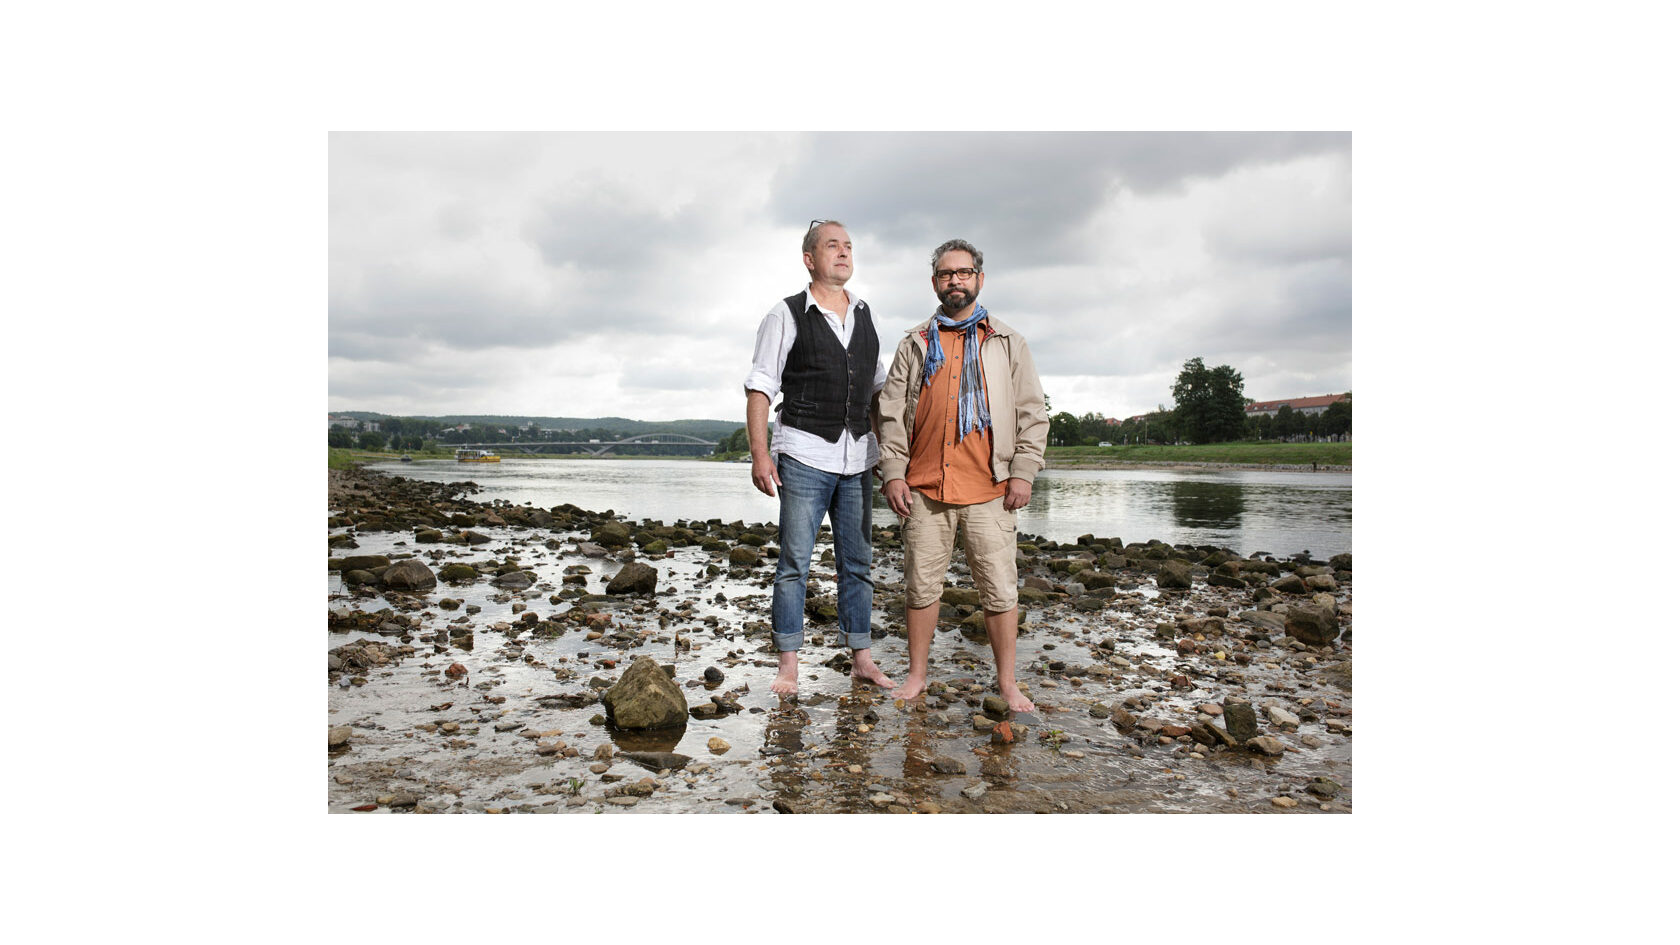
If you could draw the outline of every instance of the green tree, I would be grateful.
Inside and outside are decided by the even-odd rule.
[[[328,444],[330,448],[352,448],[355,444],[355,435],[347,428],[340,426],[329,427],[328,438]]]
[[[1325,411],[1323,415],[1324,419],[1323,429],[1326,435],[1345,435],[1351,433],[1351,392],[1347,392],[1344,399],[1331,404]]]
[[[386,440],[384,434],[377,432],[367,431],[361,433],[358,438],[357,444],[360,449],[367,450],[383,450]]]
[[[1279,439],[1286,439],[1296,436],[1304,435],[1307,431],[1307,424],[1305,416],[1288,404],[1284,404],[1278,410],[1274,424],[1274,429]]]
[[[1243,377],[1228,364],[1210,368],[1198,357],[1185,362],[1173,386],[1174,410],[1179,435],[1191,443],[1209,443],[1241,439],[1244,431],[1244,412]]]
[[[1053,415],[1050,419],[1050,440],[1053,445],[1064,446],[1077,445],[1081,439],[1079,419],[1066,411]]]

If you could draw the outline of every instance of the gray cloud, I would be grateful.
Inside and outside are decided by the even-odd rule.
[[[1126,416],[1163,401],[1180,361],[1197,356],[1242,370],[1255,397],[1293,396],[1351,385],[1351,145],[1346,133],[930,133],[774,135],[333,135],[329,181],[329,408],[437,414],[463,410],[468,400],[489,412],[534,412],[539,404],[568,398],[642,407],[659,415],[736,417],[757,321],[775,299],[800,286],[797,235],[813,215],[846,219],[857,244],[858,276],[853,283],[877,310],[888,352],[902,328],[926,319],[935,305],[925,256],[939,240],[963,235],[987,251],[985,304],[1028,335],[1043,375],[1070,380],[1056,407]],[[592,389],[570,393],[557,384],[586,372]],[[1255,389],[1256,380],[1307,385],[1305,390]]]

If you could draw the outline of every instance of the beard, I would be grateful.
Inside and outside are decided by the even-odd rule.
[[[972,291],[962,286],[953,286],[948,288],[939,296],[941,302],[947,313],[953,314],[962,310],[977,301],[977,290]]]

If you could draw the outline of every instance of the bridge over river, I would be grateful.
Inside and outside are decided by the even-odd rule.
[[[638,435],[614,441],[593,440],[579,441],[518,441],[507,443],[484,443],[448,444],[456,449],[492,450],[502,455],[522,454],[526,455],[572,453],[582,452],[589,455],[602,456],[617,450],[625,454],[644,453],[691,455],[710,455],[715,449],[717,442],[680,434],[656,433]]]

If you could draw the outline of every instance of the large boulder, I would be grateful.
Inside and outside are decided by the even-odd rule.
[[[1340,630],[1335,616],[1330,610],[1314,605],[1291,607],[1285,616],[1285,633],[1310,645],[1321,646],[1333,642]]]
[[[736,566],[757,566],[761,561],[761,555],[755,546],[742,545],[731,549],[729,556],[730,564]]]
[[[604,523],[593,531],[591,535],[591,541],[599,545],[609,548],[623,547],[629,544],[631,540],[631,534],[629,529],[625,524],[613,521]]]
[[[1191,567],[1188,562],[1175,559],[1169,559],[1161,562],[1160,569],[1157,575],[1157,586],[1161,588],[1174,588],[1187,589],[1192,587]]]
[[[632,562],[623,566],[611,580],[606,589],[608,594],[616,595],[645,593],[650,594],[655,592],[658,579],[658,571],[651,566],[640,562]]]
[[[436,586],[438,581],[431,569],[421,561],[414,559],[406,559],[395,564],[385,570],[381,577],[385,586],[393,589],[404,590],[427,590]]]
[[[680,688],[658,663],[646,656],[637,658],[616,683],[602,694],[601,699],[613,724],[622,729],[655,729],[686,726],[688,707]]]

